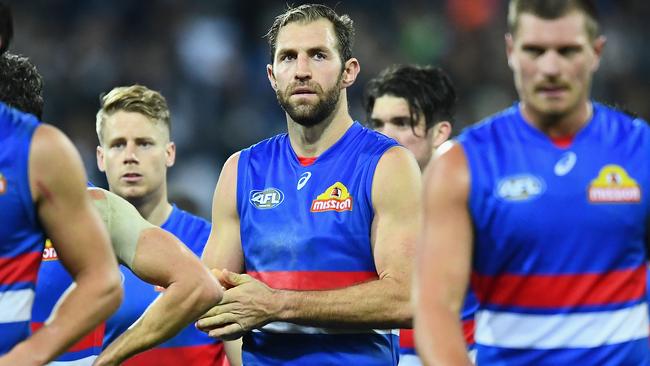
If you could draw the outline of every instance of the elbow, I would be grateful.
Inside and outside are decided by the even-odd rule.
[[[111,272],[112,272],[108,279],[104,281],[104,292],[108,300],[107,306],[111,311],[111,313],[117,310],[123,300],[124,294],[122,286],[122,282],[121,275],[118,269],[114,268]]]
[[[395,319],[394,319],[396,323],[399,328],[404,328],[409,329],[413,327],[413,323],[414,317],[412,306],[410,302],[406,302],[400,307],[395,312]]]
[[[394,289],[391,303],[393,304],[392,308],[389,311],[393,323],[393,327],[412,329],[414,316],[414,305],[411,298],[410,286],[406,285],[400,281],[394,281],[393,286]]]
[[[103,271],[101,270],[93,271],[93,279],[90,281],[86,281],[74,279],[78,286],[84,283],[91,288],[94,293],[93,300],[96,303],[101,304],[102,310],[108,314],[112,314],[119,306],[122,302],[124,296],[123,292],[121,275],[118,267],[110,266]]]
[[[192,308],[198,310],[202,314],[220,302],[223,296],[223,292],[222,288],[218,282],[205,267],[201,266],[201,270],[197,272],[191,285],[193,294],[192,299],[193,301]]]
[[[205,273],[201,280],[201,289],[199,297],[199,306],[207,311],[209,309],[216,305],[222,300],[223,294],[223,288],[212,274],[205,268],[204,274]]]

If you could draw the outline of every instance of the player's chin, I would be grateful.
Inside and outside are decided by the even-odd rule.
[[[138,199],[143,197],[146,193],[146,187],[139,185],[127,185],[121,187],[116,193],[120,196],[128,200],[133,199]]]
[[[535,109],[540,112],[547,115],[562,115],[567,113],[571,109],[569,101],[564,98],[541,98],[532,103]]]

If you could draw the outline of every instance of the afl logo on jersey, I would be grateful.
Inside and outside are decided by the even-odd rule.
[[[588,200],[592,203],[637,203],[641,201],[641,191],[637,182],[620,166],[611,164],[603,167],[599,172],[597,177],[591,181],[588,190]]]
[[[0,195],[4,194],[6,192],[7,186],[7,182],[5,177],[0,172]]]
[[[498,197],[508,201],[527,201],[536,198],[544,192],[545,188],[544,181],[535,176],[528,174],[520,174],[522,175],[509,176],[501,179],[498,183],[496,193]]]
[[[276,207],[282,203],[284,199],[284,195],[283,192],[275,188],[267,188],[263,190],[252,190],[250,193],[250,201],[256,208],[261,209],[271,209]]]

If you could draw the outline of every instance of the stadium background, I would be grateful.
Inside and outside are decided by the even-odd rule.
[[[14,11],[16,38],[9,51],[30,57],[45,78],[45,103],[44,120],[60,127],[71,137],[81,152],[91,179],[105,188],[105,179],[95,166],[95,118],[100,94],[115,86],[139,83],[162,92],[168,100],[172,114],[172,135],[177,144],[177,163],[170,173],[170,195],[181,206],[209,218],[212,192],[222,164],[230,154],[260,140],[285,130],[284,115],[266,78],[265,65],[269,62],[268,45],[263,37],[274,17],[287,6],[285,1],[167,0],[13,0],[8,2]],[[511,73],[506,64],[503,39],[507,0],[449,0],[405,1],[320,1],[333,7],[340,13],[348,13],[355,22],[357,32],[354,54],[361,62],[361,75],[348,93],[353,117],[365,121],[361,100],[364,84],[385,66],[396,63],[437,64],[449,72],[459,91],[458,123],[465,126],[512,103],[515,97]],[[600,71],[596,74],[593,95],[596,99],[621,106],[646,119],[650,118],[650,3],[646,0],[599,0],[602,27],[608,41]]]

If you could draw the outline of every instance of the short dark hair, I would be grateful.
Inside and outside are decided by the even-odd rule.
[[[449,76],[440,67],[411,65],[395,65],[385,69],[376,77],[370,80],[366,86],[364,94],[364,104],[368,121],[370,119],[376,99],[385,95],[404,98],[409,106],[411,127],[414,130],[421,115],[424,116],[427,131],[437,123],[443,121],[448,121],[453,124],[454,115],[456,104],[456,93],[455,88]]]
[[[599,18],[597,8],[594,0],[510,0],[508,12],[508,29],[510,33],[514,35],[518,26],[520,15],[523,13],[529,13],[544,19],[556,19],[566,15],[572,11],[577,11],[582,12],[585,16],[585,24],[588,35],[593,40],[598,36],[599,28],[598,20]]]
[[[323,19],[329,20],[333,25],[337,40],[337,47],[343,64],[352,57],[352,46],[354,42],[355,32],[353,22],[349,16],[345,14],[339,16],[334,10],[327,6],[320,4],[305,4],[294,8],[290,7],[283,13],[276,17],[271,27],[265,36],[268,40],[270,48],[270,53],[271,63],[273,63],[277,44],[277,37],[280,29],[290,23],[298,22],[307,23]]]
[[[32,114],[41,119],[42,115],[44,102],[42,97],[43,83],[43,79],[35,65],[33,65],[27,57],[6,52],[0,56],[0,100],[10,106],[24,112]]]
[[[13,37],[13,23],[11,10],[8,5],[0,2],[0,54],[4,53],[8,48],[10,44]]]

